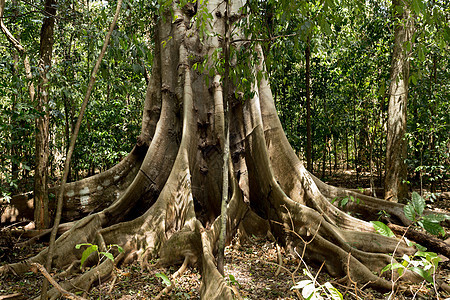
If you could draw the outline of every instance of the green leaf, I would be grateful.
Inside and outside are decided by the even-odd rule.
[[[78,244],[74,247],[77,249],[80,249],[81,246],[90,246],[93,244],[89,243],[80,243],[82,244]]]
[[[450,216],[449,215],[437,214],[429,214],[431,215],[426,215],[422,218],[428,220],[430,222],[434,222],[438,223],[443,221],[446,220],[450,220]]]
[[[422,277],[423,278],[430,283],[433,283],[433,279],[429,272],[426,271],[418,267],[411,267],[410,270],[416,273]]]
[[[389,227],[383,223],[379,221],[371,221],[372,225],[373,223],[374,228],[377,232],[378,233],[384,236],[391,237],[395,237],[395,235]]]
[[[412,195],[412,200],[411,202],[415,210],[419,216],[422,216],[424,208],[425,208],[425,201],[417,192],[413,192]]]
[[[163,273],[156,273],[155,276],[161,278],[163,282],[166,286],[170,286],[172,284],[168,277]]]
[[[426,251],[427,249],[427,248],[419,244],[415,243],[414,242],[414,246],[419,250],[422,251]]]
[[[114,244],[110,246],[114,246],[117,247],[117,248],[119,252],[119,253],[123,253],[124,251],[122,247],[116,244]]]
[[[331,299],[336,300],[343,300],[343,296],[342,295],[331,283],[327,282],[324,284],[326,288],[331,296]]]
[[[392,263],[394,264],[389,264],[382,269],[380,275],[389,270],[393,270],[401,268],[403,269],[406,267],[399,263]]]
[[[347,204],[349,200],[349,198],[347,197],[345,198],[344,198],[340,201],[340,205],[341,207],[345,207]]]
[[[414,73],[413,72],[410,76],[411,82],[415,85],[417,85],[417,79]]]
[[[104,256],[114,262],[114,257],[111,253],[107,252],[100,252],[100,254],[104,255]]]
[[[229,274],[230,283],[234,285],[238,285],[238,283],[234,276],[231,274]]]
[[[80,261],[80,269],[81,269],[84,263],[91,253],[99,251],[98,250],[98,246],[96,245],[91,245],[83,251],[81,260]]]
[[[424,218],[421,222],[421,226],[429,233],[435,235],[440,235],[445,236],[446,233],[444,229],[439,224],[439,223],[432,221],[429,220]]]
[[[419,0],[413,0],[412,3],[413,9],[415,14],[418,15],[420,14],[420,7],[418,1]]]
[[[405,215],[410,221],[415,222],[416,220],[416,213],[413,206],[412,207],[411,203],[408,203],[408,204],[404,206],[404,213]]]
[[[426,59],[425,58],[423,47],[421,44],[418,48],[418,56],[420,61],[422,62]]]

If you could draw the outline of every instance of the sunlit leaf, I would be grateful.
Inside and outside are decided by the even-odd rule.
[[[379,221],[371,221],[372,225],[373,223],[374,228],[377,232],[378,233],[384,236],[391,237],[395,237],[395,235],[389,227],[383,223]]]
[[[156,273],[155,276],[161,278],[163,282],[166,286],[170,286],[172,284],[170,280],[167,276],[166,274],[162,273]]]

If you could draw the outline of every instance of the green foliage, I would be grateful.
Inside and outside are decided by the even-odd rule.
[[[110,245],[107,247],[107,251],[99,251],[98,247],[99,246],[94,244],[88,243],[82,243],[76,245],[74,248],[79,249],[83,246],[89,246],[83,251],[82,256],[80,262],[80,269],[82,269],[83,265],[86,260],[92,253],[96,253],[98,254],[100,258],[98,262],[98,264],[105,258],[110,260],[114,263],[114,257],[112,253],[109,252],[115,247],[119,251],[117,252],[122,253],[124,249],[120,246],[116,244]]]
[[[161,278],[162,282],[167,286],[173,285],[172,284],[170,280],[165,273],[156,273],[155,276],[159,278]]]
[[[395,237],[395,235],[389,227],[383,223],[379,221],[371,221],[371,222],[373,225],[376,232],[384,236],[391,237]]]
[[[232,274],[229,274],[228,277],[228,284],[230,285],[234,285],[239,287],[240,289],[240,285],[239,283]]]
[[[434,279],[434,275],[437,269],[439,263],[441,259],[436,253],[430,252],[417,251],[413,256],[403,255],[401,263],[392,263],[388,265],[382,269],[381,274],[387,271],[393,270],[397,270],[399,276],[402,276],[405,270],[409,270],[415,272],[423,278],[428,282],[434,285],[435,283]]]
[[[435,284],[434,275],[441,260],[436,253],[430,252],[426,252],[426,248],[410,241],[405,238],[408,246],[414,246],[419,250],[413,256],[403,255],[401,264],[396,262],[389,264],[382,269],[381,274],[387,271],[397,270],[399,276],[402,276],[405,270],[409,270],[418,274],[428,282],[434,285]],[[406,217],[415,224],[417,224],[423,228],[428,232],[435,235],[445,235],[445,230],[441,227],[439,223],[450,218],[448,215],[422,215],[425,208],[425,200],[417,193],[413,191],[411,200],[404,207],[404,212]],[[379,234],[390,237],[395,237],[395,236],[388,226],[381,222],[377,221],[371,221],[375,229]]]
[[[354,202],[358,204],[360,203],[360,199],[354,197],[350,195],[349,197],[345,197],[339,200],[338,205],[343,208],[350,202],[348,201]],[[333,203],[339,199],[337,198],[335,198],[330,202]]]
[[[413,224],[417,224],[429,233],[435,235],[440,235],[445,236],[446,232],[439,223],[446,220],[450,220],[450,216],[442,214],[423,214],[426,204],[424,198],[420,196],[417,192],[413,192],[411,200],[404,206],[404,214]],[[375,229],[379,234],[390,237],[395,237],[395,236],[388,226],[383,223],[379,221],[371,221]]]
[[[72,162],[72,180],[102,171],[112,166],[131,150],[139,133],[142,109],[146,88],[146,78],[153,61],[152,49],[154,24],[156,10],[155,1],[132,0],[123,3],[121,16],[111,38],[107,53],[101,65],[89,106],[87,115],[84,119]],[[114,13],[115,3],[99,2],[90,2],[89,7],[77,2],[63,1],[58,3],[58,17],[55,21],[53,60],[52,67],[47,75],[50,82],[50,171],[50,185],[60,177],[63,164],[63,160],[93,66],[103,44],[103,40]],[[0,162],[0,193],[7,195],[32,190],[32,172],[34,165],[34,119],[36,118],[35,103],[30,103],[28,91],[28,81],[25,76],[22,57],[11,47],[4,34],[0,34],[0,116],[0,148],[2,155]],[[36,13],[33,7],[24,2],[7,2],[5,9],[5,23],[14,36],[19,39],[29,55],[34,79],[34,87],[38,85],[39,30],[43,15]]]
[[[404,206],[404,212],[406,217],[414,223],[416,223],[428,232],[434,235],[440,235],[445,236],[445,231],[439,223],[445,220],[450,219],[450,215],[437,215],[433,214],[427,215],[423,215],[423,211],[426,206],[424,198],[417,193],[413,191],[411,201],[409,201],[407,205]]]

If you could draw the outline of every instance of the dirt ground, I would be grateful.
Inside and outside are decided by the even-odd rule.
[[[309,270],[314,277],[318,276],[316,286],[322,285],[326,282],[331,282],[342,294],[345,299],[386,299],[389,293],[383,294],[368,288],[338,283],[323,270],[317,275],[320,266],[304,264],[296,257],[288,255],[281,250],[283,265],[280,272],[276,275],[278,267],[277,258],[277,248],[274,242],[265,239],[253,237],[241,245],[234,243],[226,248],[226,255],[225,278],[237,299],[302,299],[292,288],[295,282],[308,278],[304,275],[305,269]],[[165,286],[162,280],[157,276],[158,272],[169,276],[176,271],[175,267],[155,269],[150,271],[142,270],[137,262],[115,271],[116,281],[111,280],[96,287],[87,293],[79,292],[89,299],[153,299]],[[11,274],[0,281],[0,300],[4,295],[18,294],[15,299],[30,299],[38,295],[41,287],[42,276],[29,272],[23,276],[17,277]],[[174,287],[163,299],[199,299],[200,275],[196,269],[188,268],[186,272],[179,278],[173,281]],[[415,299],[437,299],[436,294],[431,284],[420,285],[402,284],[394,299],[412,299],[415,292]],[[30,249],[15,249],[12,253],[15,260],[29,256],[43,248],[45,244],[39,244]],[[437,278],[450,284],[450,264],[448,260],[441,263]],[[449,299],[450,294],[439,290],[439,299]],[[52,275],[56,275],[60,270],[53,270]]]
[[[320,266],[303,263],[298,256],[285,253],[283,249],[279,250],[282,258],[282,267],[277,275],[278,263],[278,252],[276,243],[267,238],[251,237],[240,245],[236,240],[226,248],[225,278],[236,299],[302,299],[301,290],[292,290],[295,283],[309,278],[305,275],[307,269],[315,279],[317,287],[329,282],[341,292],[344,299],[387,299],[390,293],[381,293],[366,287],[356,286],[350,282],[337,282],[337,278],[331,278],[323,269],[319,272]],[[79,294],[89,299],[153,299],[166,287],[158,273],[169,276],[177,271],[177,266],[149,270],[144,270],[136,263],[115,270],[116,279],[105,282],[88,292],[79,291]],[[30,272],[18,277],[10,274],[0,279],[0,299],[31,299],[39,295],[42,279],[41,275]],[[24,259],[33,255],[45,247],[45,243],[36,244],[31,247],[19,249],[13,245],[20,240],[8,234],[9,228],[0,228],[0,265]],[[181,277],[173,281],[174,288],[162,299],[199,299],[199,291],[201,276],[195,268],[188,268]],[[450,293],[439,289],[435,289],[432,284],[424,282],[419,284],[401,284],[391,299],[450,299]],[[436,275],[436,280],[450,285],[450,261],[443,256]],[[426,204],[431,208],[450,209],[450,199],[445,198],[433,202],[429,199]],[[348,185],[353,174],[349,174],[349,180],[341,175],[337,181],[330,178],[329,182],[343,186]],[[53,277],[63,270],[52,270]],[[6,298],[12,294],[16,294],[15,298]],[[448,238],[450,233],[449,228],[446,228]]]

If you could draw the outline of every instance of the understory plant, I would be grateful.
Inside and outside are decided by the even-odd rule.
[[[414,246],[418,251],[413,255],[409,255],[403,254],[401,263],[393,261],[382,269],[381,274],[387,271],[392,271],[397,270],[398,275],[396,282],[404,275],[407,269],[419,275],[427,282],[433,285],[437,296],[438,294],[436,287],[436,270],[441,259],[436,253],[427,251],[427,248],[408,240],[405,236],[408,229],[412,226],[418,226],[422,228],[428,233],[439,236],[445,236],[446,233],[440,222],[450,219],[450,215],[436,214],[423,214],[426,204],[425,199],[413,191],[411,199],[404,207],[404,215],[413,223],[407,229],[402,237],[409,246]],[[379,234],[390,237],[395,237],[395,235],[387,225],[379,221],[371,221],[375,229]],[[394,292],[393,291],[388,299],[392,298]]]

